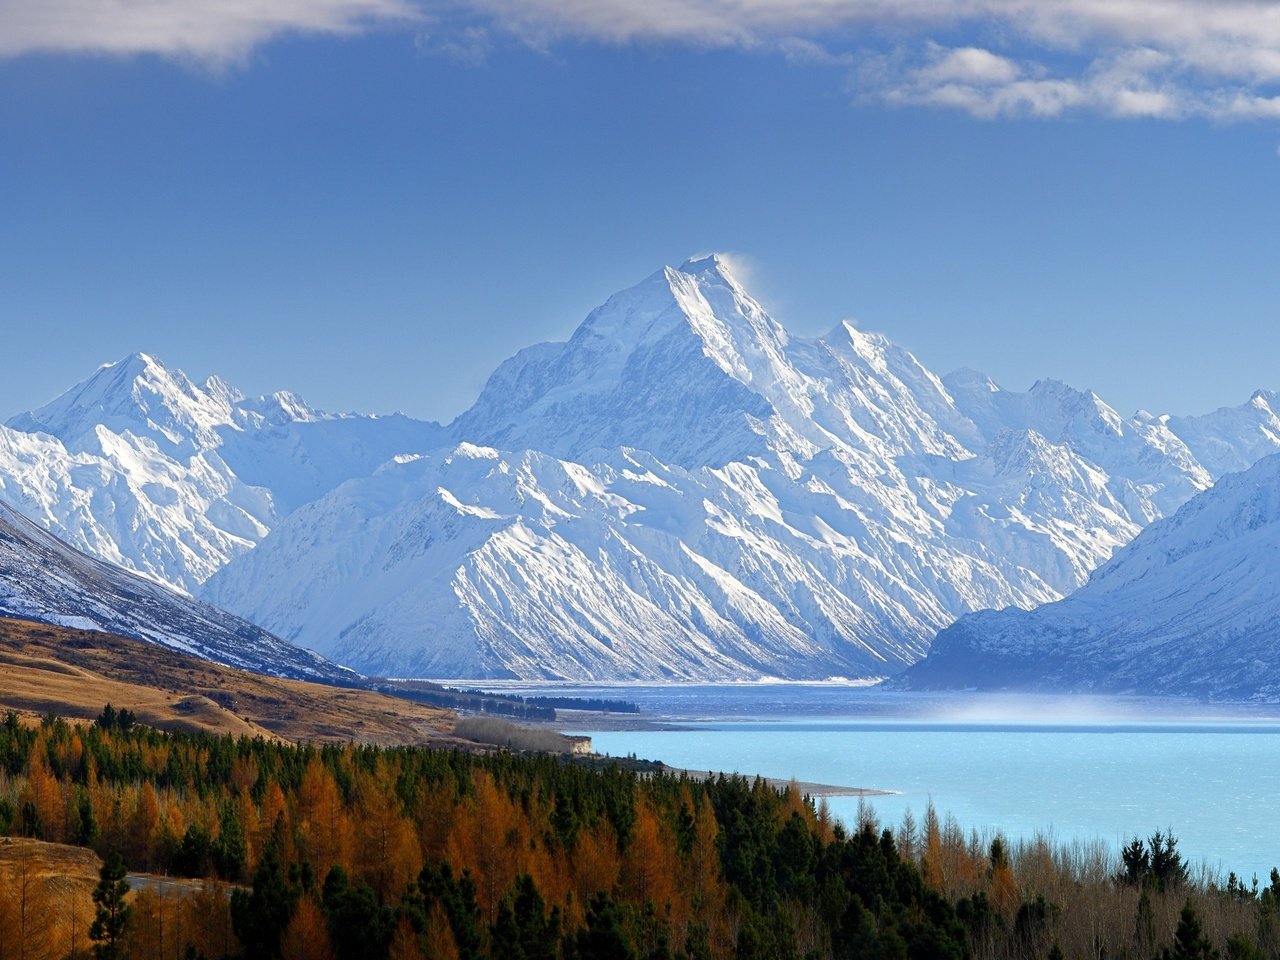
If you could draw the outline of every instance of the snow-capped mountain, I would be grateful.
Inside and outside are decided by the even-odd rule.
[[[102,368],[84,382],[38,410],[15,417],[0,429],[0,495],[42,526],[76,548],[191,593],[217,569],[254,546],[281,517],[352,476],[366,475],[391,456],[431,445],[441,428],[402,417],[336,416],[315,411],[289,393],[249,399],[214,377],[201,386],[142,353]]]
[[[474,406],[452,424],[453,437],[508,449],[534,449],[584,463],[622,445],[645,450],[667,463],[685,466],[718,466],[755,457],[807,460],[826,448],[847,447],[881,460],[907,454],[959,457],[966,455],[965,440],[952,434],[974,429],[958,415],[940,382],[908,353],[882,337],[842,324],[821,340],[794,339],[743,290],[722,260],[713,256],[663,270],[615,296],[589,316],[565,344],[541,344],[520,352],[497,369]]]
[[[79,548],[202,596],[289,638],[371,673],[595,678],[884,675],[917,661],[936,632],[972,610],[1045,604],[1074,590],[1147,524],[1172,512],[1228,468],[1280,449],[1280,430],[1267,396],[1201,418],[1123,417],[1097,396],[1048,379],[1017,393],[967,369],[941,379],[889,339],[843,322],[823,338],[794,338],[755,301],[715,256],[659,271],[596,309],[566,342],[529,347],[498,367],[473,407],[447,428],[403,418],[322,415],[289,393],[249,400],[215,377],[201,385],[141,354],[110,366],[48,405],[0,426],[0,494]]]
[[[802,485],[769,466],[734,463],[718,469],[669,467],[642,451],[617,451],[615,461],[586,467],[529,451],[513,454],[463,443],[452,450],[385,466],[371,479],[351,481],[292,516],[253,553],[213,577],[204,594],[213,602],[232,605],[304,642],[320,639],[335,658],[384,675],[449,676],[722,678],[767,675],[818,677],[896,671],[924,652],[918,641],[939,607],[917,569],[925,567],[936,581],[947,564],[972,562],[962,557],[932,556],[861,520],[817,480]],[[998,568],[970,572],[967,589],[993,597],[1012,597]],[[892,578],[894,591],[885,591],[876,578]]]
[[[939,634],[927,657],[895,682],[914,689],[947,688],[1070,690],[1171,694],[1230,699],[1280,700],[1280,455],[1272,455],[1243,472],[1224,476],[1214,487],[1189,501],[1171,517],[1153,523],[1069,598],[1031,610],[988,611],[967,616]]]
[[[746,292],[714,256],[660,271],[593,312],[567,342],[527,348],[497,369],[475,405],[450,427],[455,445],[384,466],[375,476],[348,482],[289,517],[259,546],[208,581],[205,597],[365,671],[400,675],[566,677],[883,676],[919,659],[935,632],[973,609],[1044,604],[1074,589],[1145,525],[1209,485],[1213,478],[1163,420],[1122,418],[1095,395],[1046,380],[1020,395],[968,371],[942,381],[888,339],[843,324],[819,340],[791,337]]]
[[[1258,390],[1244,406],[1226,407],[1198,417],[1167,417],[1162,419],[1167,427],[1181,437],[1200,462],[1215,476],[1246,469],[1258,460],[1280,449],[1280,418],[1275,411],[1278,397],[1275,392]]]
[[[350,681],[356,675],[309,652],[291,645],[252,624],[110,564],[78,552],[46,532],[0,500],[0,616],[21,618],[83,629],[103,631],[156,643],[228,665],[278,675],[310,679]]]

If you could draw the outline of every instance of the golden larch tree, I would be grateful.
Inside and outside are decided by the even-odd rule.
[[[423,933],[423,942],[425,946],[425,956],[433,960],[459,960],[459,952],[453,931],[443,908],[439,902],[434,902],[429,912]]]
[[[324,914],[311,896],[304,896],[299,899],[292,917],[281,936],[280,946],[281,960],[333,960],[333,950]]]
[[[388,960],[426,960],[413,927],[407,917],[402,917],[393,933],[389,949]],[[431,960],[436,960],[435,954]]]
[[[403,813],[402,806],[387,768],[381,765],[376,774],[364,774],[359,778],[357,788],[357,844],[356,871],[358,878],[368,883],[377,893],[382,902],[394,901],[420,869],[422,861],[417,836]]]

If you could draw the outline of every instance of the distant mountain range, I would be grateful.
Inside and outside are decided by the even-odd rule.
[[[440,428],[403,417],[336,416],[315,411],[290,393],[248,399],[215,377],[200,385],[142,353],[109,365],[42,408],[14,417],[0,431],[0,496],[72,546],[190,593],[217,570],[255,545],[288,513],[351,477],[366,475],[394,454],[439,443]]]
[[[1158,694],[1234,700],[1280,700],[1280,456],[1272,455],[1242,473],[1231,474],[1166,519],[1154,522],[1068,598],[1030,610],[987,611],[967,616],[939,634],[925,660],[908,670],[895,684],[910,689],[1050,690]]]
[[[602,679],[875,676],[896,673],[921,658],[936,632],[977,609],[1044,605],[1073,591],[1146,525],[1170,514],[1221,475],[1280,449],[1280,428],[1271,393],[1199,418],[1123,417],[1094,394],[1048,380],[1016,393],[971,370],[938,378],[901,347],[845,323],[819,339],[793,338],[752,299],[719,258],[711,257],[663,269],[595,310],[566,342],[531,346],[498,367],[473,407],[448,427],[404,418],[323,414],[288,393],[250,400],[215,378],[201,385],[141,354],[105,368],[59,399],[0,428],[0,495],[80,549],[194,594],[361,671],[386,675]]]

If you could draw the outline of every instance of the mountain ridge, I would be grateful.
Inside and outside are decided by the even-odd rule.
[[[841,322],[822,338],[793,337],[750,296],[721,257],[661,269],[593,310],[566,341],[526,347],[496,369],[472,406],[446,427],[409,419],[327,415],[284,392],[250,401],[216,377],[200,385],[142,355],[138,377],[119,376],[111,392],[80,389],[0,428],[0,492],[75,545],[220,604],[289,638],[375,672],[460,671],[476,676],[619,677],[862,676],[892,674],[920,658],[935,633],[974,609],[1041,605],[1069,593],[1150,522],[1171,513],[1218,477],[1199,457],[1218,465],[1280,448],[1258,395],[1239,410],[1202,419],[1120,415],[1095,394],[1047,379],[1018,394],[971,370],[939,377],[886,337]]]
[[[894,682],[906,689],[964,688],[1190,695],[1212,699],[1280,701],[1280,633],[1274,625],[1280,616],[1280,580],[1274,574],[1280,554],[1280,455],[1270,455],[1243,472],[1229,474],[1171,515],[1150,525],[1093,574],[1086,584],[1065,599],[1028,611],[987,611],[966,617],[939,633],[928,655]]]
[[[452,444],[352,481],[285,521],[257,550],[211,577],[204,595],[338,657],[376,671],[476,676],[697,678],[866,676],[893,673],[920,657],[935,632],[974,608],[1043,604],[1072,590],[1144,525],[1210,484],[1212,478],[1168,427],[1124,419],[1094,394],[1043,380],[1024,395],[1005,392],[985,378],[986,407],[975,396],[954,397],[946,384],[886,338],[839,323],[825,339],[794,338],[767,316],[718,259],[662,269],[593,311],[568,340],[527,348],[498,368],[473,407],[450,425]],[[414,531],[449,531],[452,547],[438,539],[414,556],[379,552]],[[309,557],[326,556],[321,588],[306,585]],[[485,467],[455,481],[460,454]],[[359,518],[359,532],[343,534],[341,517]]]
[[[172,648],[223,664],[268,674],[329,681],[351,681],[358,675],[306,650],[296,648],[249,622],[70,548],[0,500],[0,616],[40,621],[59,626],[103,631]]]

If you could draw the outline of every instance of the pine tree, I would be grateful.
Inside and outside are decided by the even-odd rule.
[[[80,790],[77,802],[78,821],[75,840],[78,845],[88,847],[93,845],[99,837],[99,826],[95,816],[91,797],[86,791]]]
[[[118,850],[113,848],[108,854],[100,871],[100,880],[92,895],[96,913],[88,935],[94,942],[93,952],[97,960],[123,960],[125,953],[124,937],[129,925],[132,909],[124,900],[131,888],[126,878],[127,871],[123,859]]]
[[[288,882],[274,844],[269,844],[255,872],[251,892],[234,890],[230,903],[232,923],[236,935],[244,947],[246,960],[269,960],[280,956],[280,937],[292,916],[300,891]]]
[[[574,938],[566,940],[564,954],[574,960],[635,960],[637,954],[624,928],[622,910],[607,894],[601,893],[594,896],[588,906],[585,928],[579,930]]]
[[[1158,831],[1148,840],[1151,853],[1151,873],[1157,888],[1162,892],[1176,889],[1186,884],[1189,879],[1189,869],[1177,848],[1177,839],[1171,833],[1167,834]]]
[[[1161,952],[1161,960],[1217,960],[1219,955],[1203,932],[1200,922],[1189,899],[1182,909],[1176,932],[1172,950],[1167,948]]]
[[[493,929],[492,944],[494,955],[510,960],[555,960],[560,936],[560,914],[555,908],[548,917],[545,910],[545,903],[532,877],[526,874],[520,876],[499,909],[498,919]]]

